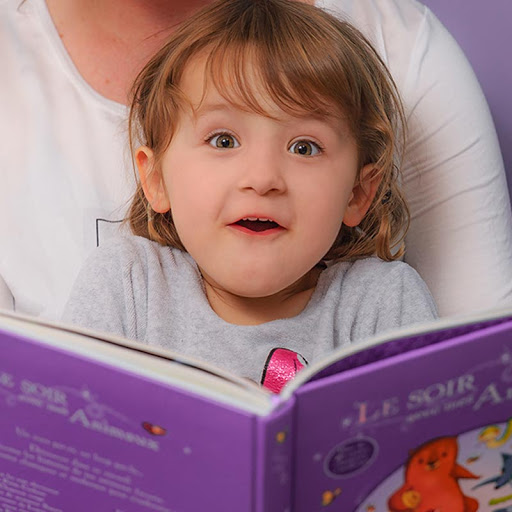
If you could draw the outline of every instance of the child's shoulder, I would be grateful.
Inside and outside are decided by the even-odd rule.
[[[90,253],[87,259],[86,266],[93,266],[97,268],[102,268],[116,266],[118,271],[139,267],[145,268],[152,265],[165,266],[169,265],[174,266],[178,266],[188,263],[188,255],[177,249],[167,246],[161,245],[144,237],[127,234],[120,234],[110,238]]]
[[[376,257],[371,257],[349,262],[343,262],[333,265],[336,274],[330,284],[333,288],[332,293],[339,295],[341,301],[350,306],[355,319],[362,315],[369,321],[365,328],[374,324],[381,329],[386,329],[423,321],[429,321],[437,317],[437,311],[436,306],[426,284],[415,270],[407,264],[401,261],[384,261]],[[363,331],[368,335],[370,331]]]
[[[331,287],[336,281],[343,291],[364,296],[370,295],[374,297],[383,296],[381,297],[399,296],[403,297],[417,294],[431,299],[431,295],[426,284],[415,269],[403,261],[385,261],[375,257],[369,257],[350,262],[340,262],[332,266],[330,270],[333,274],[331,278]]]
[[[409,265],[402,261],[385,261],[377,257],[368,257],[349,262],[339,262],[332,265],[331,270],[335,274],[344,280],[348,279],[366,283],[389,282],[405,280],[421,280],[419,274]]]
[[[371,273],[375,276],[392,277],[396,278],[397,277],[407,275],[412,275],[419,276],[415,269],[408,264],[400,260],[389,261],[385,261],[377,257],[370,257],[355,261],[353,265],[354,271]]]
[[[128,234],[130,233],[121,233],[111,237],[100,245],[96,249],[92,251],[91,256],[98,258],[113,258],[131,259],[143,257],[147,257],[149,255],[173,252],[171,248],[166,246],[161,245],[144,237]]]

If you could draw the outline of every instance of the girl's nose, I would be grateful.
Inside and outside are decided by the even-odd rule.
[[[279,155],[272,151],[261,149],[252,152],[247,158],[245,165],[245,171],[240,182],[240,189],[252,189],[259,195],[265,195],[269,193],[274,193],[278,194],[283,193],[286,189],[286,182],[283,173],[283,162]]]

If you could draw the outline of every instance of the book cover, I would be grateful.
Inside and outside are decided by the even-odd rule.
[[[0,511],[29,510],[35,512],[103,511],[134,512],[150,511],[169,512],[201,510],[238,511],[251,509],[254,498],[253,478],[254,456],[254,415],[237,407],[225,405],[149,378],[22,338],[5,334],[0,339]]]
[[[296,389],[296,445],[294,511],[341,510],[364,512],[410,511],[423,512],[447,510],[453,512],[512,510],[512,328],[510,321],[475,331],[323,378]]]
[[[303,370],[276,396],[253,384],[196,361],[131,342],[87,332],[80,333],[11,315],[0,315],[0,511],[147,511],[176,512],[200,511],[309,512],[328,510],[360,512],[395,511],[431,512],[440,510],[509,512],[512,508],[512,310],[467,319],[445,320],[396,332],[339,350]]]

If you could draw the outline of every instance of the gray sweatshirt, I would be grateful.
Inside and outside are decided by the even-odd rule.
[[[89,258],[76,281],[64,313],[64,320],[81,326],[116,334],[154,346],[163,347],[204,360],[259,383],[269,355],[276,348],[291,349],[310,362],[340,346],[358,342],[371,336],[401,326],[434,319],[437,315],[433,300],[425,284],[413,268],[402,262],[385,262],[377,258],[368,258],[351,262],[339,262],[322,271],[315,290],[304,310],[295,317],[276,320],[258,325],[246,326],[227,323],[214,312],[207,299],[201,274],[190,255],[177,249],[161,246],[144,238],[131,236],[119,238],[97,249]]]

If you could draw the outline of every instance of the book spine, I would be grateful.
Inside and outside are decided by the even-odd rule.
[[[293,452],[295,432],[294,425],[294,412],[295,398],[293,397],[282,404],[269,416],[255,419],[256,431],[254,447],[255,472],[254,487],[254,512],[292,512],[293,484]]]

